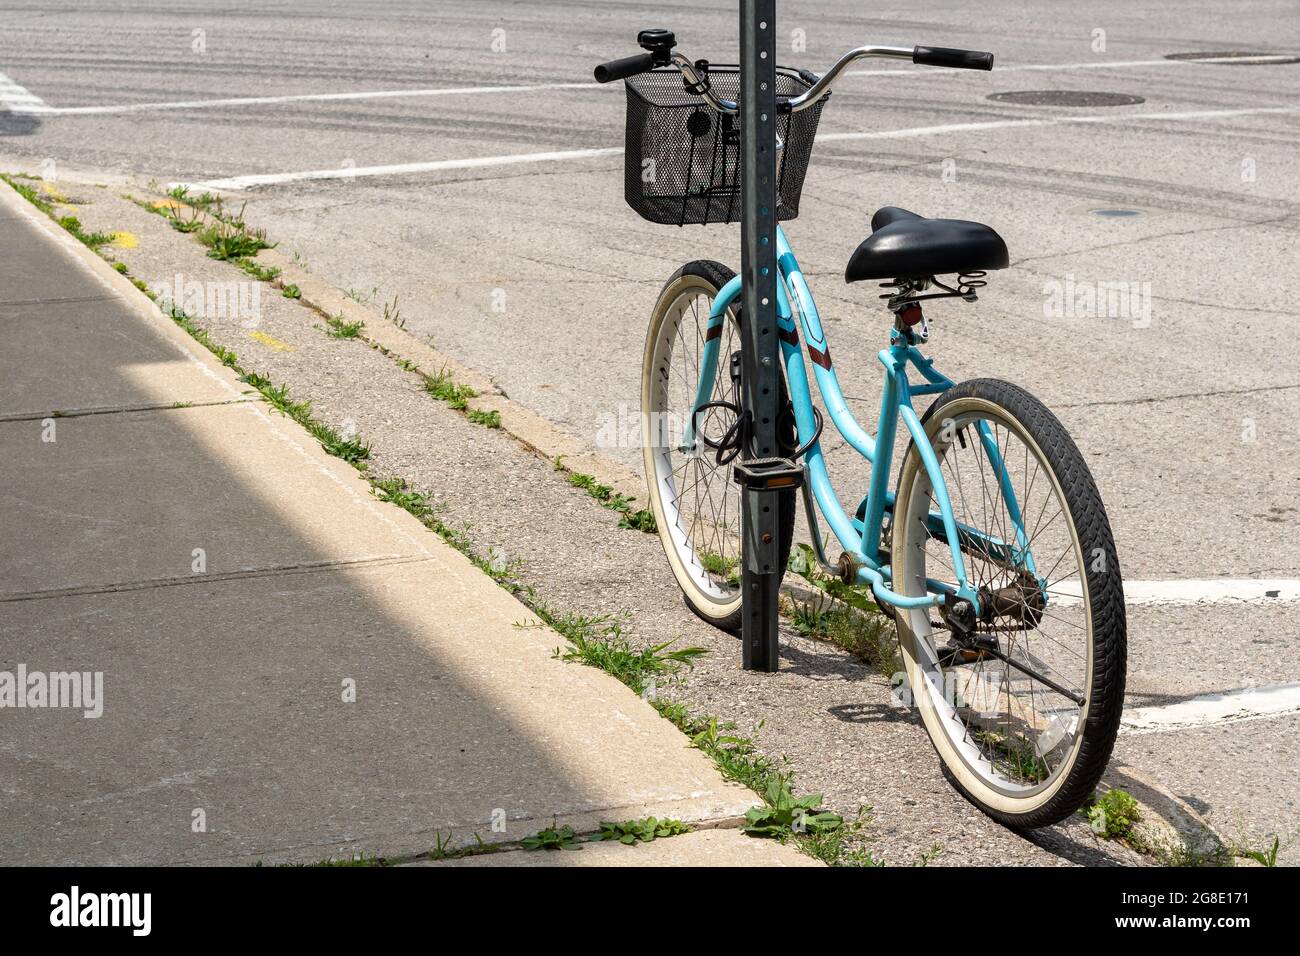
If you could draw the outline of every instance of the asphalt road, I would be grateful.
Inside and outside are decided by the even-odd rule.
[[[871,286],[843,284],[843,266],[881,204],[990,223],[1008,240],[1013,267],[995,275],[979,303],[935,306],[930,352],[950,377],[1001,376],[1029,388],[1060,415],[1091,463],[1111,515],[1126,579],[1300,578],[1300,187],[1300,65],[1277,60],[1300,52],[1300,3],[1171,2],[1058,4],[899,2],[882,11],[839,0],[781,2],[778,30],[789,38],[781,62],[822,70],[851,44],[926,44],[993,50],[1000,66],[991,75],[864,64],[838,84],[822,122],[799,218],[787,227],[823,311],[844,387],[870,422],[887,324]],[[507,393],[593,443],[636,414],[644,323],[662,280],[682,261],[705,256],[736,264],[737,228],[663,228],[640,221],[622,202],[622,157],[611,152],[502,164],[500,157],[617,148],[622,144],[623,92],[587,82],[594,62],[632,53],[637,28],[668,25],[691,57],[735,58],[734,3],[277,2],[157,3],[110,10],[89,2],[0,3],[0,167],[201,183],[264,175],[271,183],[231,192],[248,201],[247,214],[319,274],[378,303],[397,299],[407,328],[497,379]],[[1299,681],[1297,606],[1254,600],[1132,608],[1129,706],[1163,706],[1207,693]],[[1124,738],[1120,754],[1203,806],[1226,830],[1250,837],[1300,828],[1300,774],[1291,716]],[[1066,283],[1136,283],[1150,320],[1049,313],[1050,290]],[[1093,91],[1143,98],[1130,106],[1055,107],[989,100],[994,92]],[[845,485],[861,491],[866,472],[839,448],[830,457]],[[1243,62],[1166,60],[1168,54],[1232,52],[1275,56]],[[639,469],[639,449],[627,443],[602,449]]]

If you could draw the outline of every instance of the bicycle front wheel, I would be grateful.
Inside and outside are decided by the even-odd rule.
[[[973,380],[946,391],[922,419],[952,503],[967,581],[978,590],[981,608],[973,633],[959,637],[929,608],[896,613],[910,694],[937,751],[961,791],[989,815],[1010,827],[1031,828],[1055,823],[1077,810],[1092,794],[1107,764],[1119,726],[1125,681],[1126,623],[1120,569],[1103,504],[1082,455],[1056,418],[1027,392],[999,380]],[[913,444],[900,470],[893,530],[894,587],[905,595],[922,595],[936,583],[956,585],[954,563],[928,475]]]
[[[735,310],[729,310],[721,324],[710,327],[711,307],[719,291],[735,274],[725,266],[706,259],[686,263],[666,283],[653,310],[644,353],[642,379],[642,439],[649,497],[668,562],[689,607],[703,619],[724,630],[737,631],[741,628],[741,498],[725,453],[720,463],[716,446],[735,422],[735,395],[730,371],[732,354],[741,349],[740,327]],[[788,558],[795,516],[795,495],[792,491],[775,493],[780,535],[779,560],[783,568]],[[777,407],[789,401],[783,380]]]

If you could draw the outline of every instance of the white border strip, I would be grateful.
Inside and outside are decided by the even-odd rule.
[[[12,112],[34,112],[47,115],[100,115],[265,105],[277,105],[296,102],[325,102],[508,93],[520,94],[541,91],[586,88],[592,87],[593,82],[575,83],[567,83],[513,86],[472,87],[306,94],[142,103],[115,105],[72,107],[51,107],[38,100],[39,108],[14,108]]]
[[[267,185],[276,185],[303,181],[344,179],[489,167],[533,163],[558,162],[623,154],[622,147],[602,148],[434,161],[418,163],[343,168],[279,174],[257,174],[189,183],[170,183],[169,188],[183,186],[195,190],[235,190]]]
[[[1238,604],[1250,603],[1255,605],[1276,604],[1300,601],[1300,579],[1211,579],[1197,580],[1184,579],[1180,580],[1124,580],[1125,604],[1132,606],[1170,605],[1177,606]],[[1080,600],[1081,588],[1076,580],[1053,585],[1052,601],[1062,606],[1076,605]]]
[[[307,181],[331,180],[504,166],[527,163],[558,162],[622,154],[621,147],[602,148],[434,161],[416,163],[343,168],[272,174],[257,174],[191,182],[168,184],[198,190],[234,190]],[[1262,115],[1294,114],[1300,111],[1300,105],[1222,110],[1205,110],[1170,113],[1128,113],[1082,116],[1060,116],[1018,120],[1013,119],[878,131],[837,133],[819,135],[818,140],[824,142],[903,138],[1019,127],[1041,127],[1074,123],[1104,124],[1148,120],[1175,122]]]
[[[1289,114],[1300,112],[1300,106],[1277,106],[1204,111],[1123,113],[1081,116],[1049,116],[1016,120],[1012,119],[877,131],[817,135],[818,142],[903,138],[1020,127],[1043,127],[1072,124],[1104,124],[1147,120],[1176,122],[1264,115]]]
[[[52,109],[41,99],[15,82],[5,74],[0,73],[0,107],[12,113],[23,114],[49,113]]]
[[[1253,719],[1284,716],[1300,712],[1300,682],[1278,685],[1250,688],[1200,696],[1174,704],[1159,707],[1139,708],[1125,712],[1121,720],[1121,728],[1127,733],[1153,733],[1183,730]]]

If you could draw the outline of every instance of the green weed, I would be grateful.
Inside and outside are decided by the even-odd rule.
[[[830,866],[843,867],[885,867],[884,860],[875,856],[865,844],[870,841],[865,832],[871,817],[871,807],[859,807],[856,818],[838,827],[825,827],[812,831],[807,831],[798,840],[799,849]]]
[[[384,302],[383,313],[384,320],[390,322],[401,329],[405,329],[405,320],[402,316],[398,304],[398,297],[396,296],[390,301]]]
[[[265,282],[271,282],[280,276],[282,270],[278,267],[265,267],[261,265],[254,259],[247,257],[230,260],[252,278]]]
[[[499,411],[495,410],[472,410],[468,412],[467,418],[471,422],[492,429],[499,429],[501,426],[501,419]]]
[[[689,832],[690,827],[678,820],[649,817],[641,820],[632,820],[621,822],[600,822],[600,833],[593,839],[604,841],[615,840],[625,845],[632,845],[642,842],[652,842],[657,838],[665,838]]]
[[[434,375],[423,375],[423,384],[426,391],[435,398],[457,411],[465,411],[468,406],[468,401],[477,395],[476,391],[469,386],[457,384],[445,368]]]
[[[43,198],[37,189],[18,181],[13,175],[0,173],[0,179],[5,182],[27,201],[41,211],[48,215],[53,216],[53,205]]]
[[[93,251],[97,251],[102,246],[112,242],[115,237],[113,233],[95,232],[88,233],[84,231],[80,222],[76,216],[68,215],[56,219],[57,223],[74,237]]]
[[[567,825],[558,828],[554,826],[544,829],[531,836],[524,838],[521,842],[523,849],[531,851],[540,850],[581,850],[581,844],[571,827]]]
[[[865,588],[845,584],[820,572],[811,546],[801,543],[791,549],[788,570],[809,582],[820,592],[814,600],[787,603],[784,608],[796,630],[801,634],[826,640],[857,656],[887,678],[901,671],[902,665],[895,629]]]
[[[1085,809],[1091,829],[1100,837],[1128,842],[1134,839],[1134,825],[1141,817],[1139,806],[1135,798],[1122,789],[1112,789],[1103,794]]]
[[[646,692],[652,680],[662,677],[671,678],[679,675],[682,669],[692,667],[697,658],[708,652],[700,647],[671,648],[675,640],[637,650],[624,635],[622,625],[608,616],[593,616],[554,613],[543,602],[536,602],[533,609],[543,621],[567,641],[568,647],[556,648],[554,656],[564,661],[577,661],[604,670],[640,695]]]
[[[843,825],[842,817],[830,811],[814,812],[822,805],[823,797],[818,793],[795,797],[791,791],[789,774],[771,774],[761,795],[765,805],[752,808],[746,812],[746,825],[741,829],[748,835],[785,841],[793,834],[817,834],[838,829]]]
[[[971,739],[986,748],[985,754],[999,771],[1016,782],[1027,785],[1040,783],[1050,778],[1051,770],[1047,763],[1038,753],[1034,743],[1019,734],[1009,735],[1000,731],[989,729],[979,729],[971,732]],[[1122,793],[1125,798],[1133,799],[1121,791],[1112,791],[1112,793]]]
[[[365,326],[363,321],[347,321],[341,313],[337,315],[324,317],[328,335],[335,338],[344,339],[358,338],[364,330]]]
[[[1233,855],[1242,858],[1249,859],[1264,867],[1275,867],[1277,863],[1277,858],[1280,847],[1280,837],[1274,836],[1273,840],[1271,845],[1262,850],[1258,850],[1240,846],[1233,849]]]
[[[653,512],[648,509],[633,510],[632,504],[636,498],[615,492],[613,488],[598,481],[594,476],[577,472],[568,472],[567,479],[571,485],[584,491],[605,508],[617,512],[620,516],[618,527],[652,533],[657,531]],[[556,470],[565,470],[561,463],[561,459],[557,458],[555,464]]]
[[[463,531],[452,528],[441,520],[438,508],[431,502],[426,494],[410,487],[404,478],[377,479],[371,478],[370,482],[373,492],[380,500],[391,503],[405,510],[461,553],[499,585],[512,593],[518,592],[522,588],[514,578],[515,563],[502,561],[492,554],[485,558],[477,554],[469,538]]]

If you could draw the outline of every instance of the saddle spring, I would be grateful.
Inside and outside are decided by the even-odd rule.
[[[958,273],[954,288],[940,281],[933,276],[922,279],[897,279],[879,284],[881,288],[897,290],[880,295],[880,299],[886,299],[891,309],[904,303],[940,298],[958,297],[966,301],[977,301],[979,290],[987,285],[985,269]],[[936,287],[945,291],[921,295],[913,294],[932,287]]]

